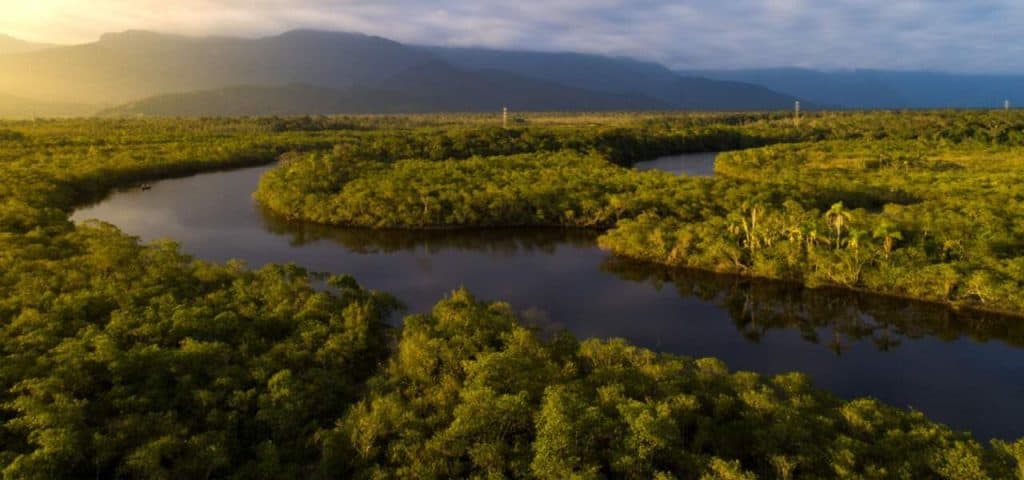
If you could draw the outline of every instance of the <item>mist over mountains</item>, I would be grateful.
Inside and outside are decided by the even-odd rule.
[[[262,38],[189,37],[138,30],[103,35],[97,42],[70,46],[36,44],[0,36],[0,117],[111,115],[148,116],[207,116],[498,111],[505,105],[514,111],[691,110],[788,110],[798,98],[808,108],[891,108],[996,107],[1005,99],[1024,105],[1024,77],[955,75],[914,72],[859,71],[833,72],[793,69],[714,71],[675,71],[656,63],[633,59],[566,52],[556,53],[407,45],[379,37],[354,33],[299,30]]]
[[[4,34],[0,34],[0,55],[29,52],[43,49],[53,47],[54,45],[39,43],[24,41]]]
[[[472,60],[479,52],[404,45],[387,39],[360,34],[300,30],[266,38],[191,37],[136,31],[104,35],[99,41],[82,45],[49,48],[0,56],[0,93],[36,102],[88,104],[107,115],[245,115],[316,113],[386,113],[448,111],[499,111],[503,105],[515,110],[670,110],[781,109],[790,107],[795,98],[758,86],[680,76],[659,65],[621,59],[570,54],[560,55],[507,52],[508,57],[537,57],[525,63],[478,64]],[[545,73],[555,63],[560,68]]]

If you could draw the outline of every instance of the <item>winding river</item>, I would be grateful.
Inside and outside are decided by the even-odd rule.
[[[264,212],[250,199],[260,176],[271,167],[256,167],[156,182],[148,191],[124,190],[74,213],[76,223],[98,218],[146,241],[173,239],[188,253],[206,260],[242,259],[252,266],[292,262],[314,271],[351,274],[364,286],[393,293],[414,312],[425,311],[446,293],[463,285],[483,299],[508,301],[530,321],[542,328],[565,328],[580,337],[620,337],[655,350],[698,357],[711,356],[723,359],[731,368],[769,374],[793,371],[805,372],[817,385],[844,397],[871,396],[896,406],[914,408],[956,429],[973,431],[980,439],[1024,437],[1024,321],[973,313],[959,313],[939,306],[839,291],[804,289],[790,285],[668,269],[614,258],[596,247],[594,232],[555,229],[446,232],[373,231],[286,223]],[[658,159],[639,166],[710,176],[713,154]]]

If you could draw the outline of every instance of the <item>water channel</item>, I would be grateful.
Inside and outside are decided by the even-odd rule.
[[[793,371],[805,372],[817,385],[843,397],[872,396],[892,405],[920,410],[933,419],[976,434],[980,439],[1024,437],[1024,320],[953,310],[931,304],[831,290],[810,290],[791,285],[669,269],[617,259],[596,247],[596,232],[554,229],[462,231],[451,232],[377,231],[288,223],[266,213],[250,197],[267,166],[206,174],[157,182],[148,190],[123,190],[96,204],[79,209],[72,217],[77,222],[98,218],[146,241],[172,239],[197,258],[216,261],[241,259],[251,266],[293,262],[314,271],[351,274],[364,286],[393,293],[414,312],[423,312],[450,290],[464,286],[483,299],[508,301],[530,321],[547,328],[566,328],[579,337],[622,337],[644,347],[693,357],[712,356],[724,360],[732,369],[771,374]],[[661,159],[651,162],[669,170],[699,175],[711,174],[714,155]]]

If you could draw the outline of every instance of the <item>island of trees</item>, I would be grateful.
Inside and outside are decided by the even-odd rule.
[[[255,198],[284,217],[321,223],[378,228],[470,228],[504,226],[580,227],[603,230],[599,245],[615,254],[668,265],[801,282],[808,285],[832,285],[983,309],[1024,314],[1024,223],[1020,186],[1024,180],[1024,115],[1003,112],[930,112],[908,113],[826,114],[804,119],[798,126],[786,119],[751,117],[653,117],[600,125],[582,121],[505,130],[468,124],[394,132],[338,145],[331,150],[294,155],[263,178]],[[691,178],[619,168],[663,153],[732,149],[717,160],[715,179]]]
[[[0,467],[5,478],[606,478],[1011,478],[1024,476],[1024,440],[987,442],[871,399],[842,400],[820,390],[798,373],[767,377],[729,370],[720,361],[659,354],[613,339],[580,341],[564,333],[548,335],[525,326],[507,303],[485,303],[458,289],[427,311],[407,316],[399,329],[389,321],[403,310],[399,298],[362,288],[351,276],[324,277],[293,266],[246,267],[236,262],[210,263],[188,257],[169,241],[144,245],[107,224],[71,224],[70,209],[116,189],[175,175],[284,160],[262,180],[256,198],[288,219],[368,227],[469,228],[505,225],[597,228],[602,246],[618,254],[664,264],[868,290],[1021,314],[1022,267],[1021,168],[1024,114],[974,112],[823,114],[794,123],[774,115],[685,115],[529,116],[527,123],[505,131],[486,116],[149,120],[45,120],[0,123]],[[663,153],[741,149],[720,158],[713,180],[629,170],[631,164]]]

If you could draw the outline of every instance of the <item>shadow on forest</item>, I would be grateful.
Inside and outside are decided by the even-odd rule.
[[[364,254],[390,253],[408,250],[424,250],[433,254],[443,249],[469,250],[509,256],[534,251],[553,253],[558,246],[563,245],[582,247],[594,246],[600,231],[575,228],[513,228],[430,230],[376,229],[362,228],[343,228],[303,222],[293,222],[286,220],[264,208],[259,208],[266,230],[276,234],[290,237],[290,243],[294,246],[300,246],[320,241],[329,241],[337,244],[352,252]]]
[[[807,192],[807,198],[815,199],[811,205],[820,210],[826,210],[835,203],[841,202],[847,207],[853,209],[861,208],[873,213],[880,213],[887,204],[895,204],[907,206],[919,203],[924,199],[903,190],[888,187],[860,185],[855,188],[838,188],[834,187],[828,188],[817,187]]]

